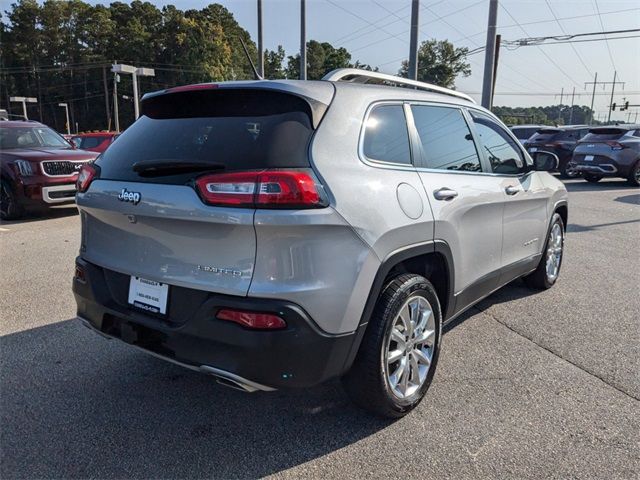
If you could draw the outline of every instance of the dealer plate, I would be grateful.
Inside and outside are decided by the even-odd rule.
[[[153,313],[166,314],[167,300],[168,296],[169,286],[165,284],[154,281],[132,276],[130,282],[128,301],[133,306]]]
[[[594,155],[587,155],[584,157],[584,161],[593,161],[594,159]]]

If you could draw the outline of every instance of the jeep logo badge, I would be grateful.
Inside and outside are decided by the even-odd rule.
[[[121,201],[127,202],[131,202],[135,205],[136,205],[140,202],[141,198],[141,194],[138,192],[131,192],[126,190],[128,189],[124,188],[123,188],[117,198]]]

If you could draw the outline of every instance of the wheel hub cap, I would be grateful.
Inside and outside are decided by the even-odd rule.
[[[387,381],[394,395],[401,399],[411,396],[424,384],[432,361],[435,344],[435,320],[431,305],[423,296],[412,296],[404,304],[392,322],[391,330],[384,354],[384,367]]]
[[[548,240],[546,260],[546,273],[549,281],[555,281],[558,275],[563,251],[563,233],[560,224],[556,223],[552,228]]]

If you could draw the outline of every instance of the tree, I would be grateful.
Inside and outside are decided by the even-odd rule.
[[[313,40],[307,41],[307,78],[313,80],[321,79],[327,73],[337,68],[343,68],[350,67],[351,54],[344,47],[336,48],[328,42],[320,42]],[[293,56],[289,56],[286,71],[286,77],[290,79],[295,79],[299,78],[300,72],[300,54]]]
[[[460,75],[465,77],[471,75],[471,69],[469,63],[465,62],[468,51],[467,47],[460,47],[456,48],[452,43],[446,40],[440,41],[432,39],[427,41],[422,42],[418,50],[418,80],[449,88],[454,88],[456,78]],[[399,71],[399,75],[406,78],[408,74],[409,65],[407,60],[404,60]]]
[[[285,51],[281,45],[278,46],[276,51],[265,50],[264,55],[264,77],[267,79],[282,79],[286,77],[285,71],[283,64],[286,55]]]

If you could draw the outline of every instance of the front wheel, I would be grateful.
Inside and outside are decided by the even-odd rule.
[[[343,378],[343,384],[348,394],[354,402],[363,408],[382,416],[396,418],[404,416],[419,404],[429,387],[436,369],[440,345],[442,317],[438,298],[432,284],[424,277],[413,274],[402,274],[390,281],[383,290],[379,297],[352,368]]]
[[[587,182],[592,183],[596,183],[600,181],[603,177],[601,176],[590,174],[584,174],[583,177]]]
[[[20,218],[23,214],[23,209],[19,203],[10,185],[7,181],[3,180],[0,183],[0,218],[3,220],[12,220]]]
[[[545,245],[544,252],[535,271],[523,278],[525,282],[529,287],[542,290],[551,288],[556,282],[559,275],[563,257],[564,249],[565,227],[562,218],[559,214],[555,213],[552,218],[551,224]]]

